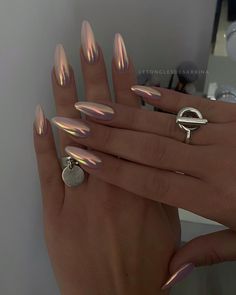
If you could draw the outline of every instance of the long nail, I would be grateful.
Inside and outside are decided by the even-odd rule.
[[[173,274],[166,283],[162,286],[162,290],[164,290],[170,288],[177,283],[181,281],[189,275],[193,270],[195,266],[191,263],[189,263],[184,265],[181,268]]]
[[[99,168],[102,162],[100,158],[91,153],[86,150],[76,147],[71,146],[67,146],[65,150],[67,154],[77,161],[81,164],[89,167],[90,168]]]
[[[93,31],[89,22],[85,20],[84,22],[83,20],[81,31],[81,40],[83,52],[86,59],[88,63],[92,64],[96,62],[98,60],[99,52],[94,35]]]
[[[45,117],[44,112],[41,106],[39,105],[36,106],[35,116],[35,120],[34,125],[35,125],[35,129],[38,135],[44,135],[46,133],[47,129],[47,121]]]
[[[108,121],[112,119],[114,115],[114,110],[109,106],[103,104],[90,102],[79,102],[75,104],[75,108],[86,115],[92,117],[96,119],[105,120],[103,121]]]
[[[52,121],[57,127],[74,136],[79,137],[86,137],[89,135],[90,131],[90,130],[89,126],[82,121],[81,120],[77,120],[64,117],[54,117],[52,120]]]
[[[54,67],[57,80],[60,86],[64,87],[65,86],[70,82],[70,73],[68,60],[64,49],[62,44],[58,44],[56,47],[55,51],[54,62]]]
[[[152,88],[154,87],[150,87],[144,86],[136,85],[131,87],[131,90],[138,95],[144,97],[144,98],[159,99],[161,97],[161,93],[156,89]]]
[[[122,34],[117,33],[115,36],[114,43],[114,57],[116,66],[119,71],[125,71],[128,69],[129,65],[129,60],[127,52],[124,41],[121,35]]]

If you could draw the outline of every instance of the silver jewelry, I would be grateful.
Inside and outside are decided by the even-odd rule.
[[[64,157],[61,159],[62,169],[63,169],[62,174],[62,178],[65,184],[69,187],[76,187],[82,184],[85,178],[85,174],[82,168],[80,167],[78,162],[72,158],[70,157]]]
[[[194,108],[190,107],[186,107],[182,109],[181,109],[177,115],[176,120],[176,122],[180,128],[186,131],[186,136],[185,143],[189,144],[191,139],[191,132],[196,130],[202,126],[202,125],[206,125],[208,122],[208,120],[207,119],[203,119],[201,112]]]

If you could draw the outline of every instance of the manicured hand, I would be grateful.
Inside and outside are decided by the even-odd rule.
[[[152,294],[168,294],[160,290],[168,275],[168,263],[176,248],[179,243],[180,233],[178,214],[176,209],[147,199],[141,198],[136,194],[105,181],[99,177],[88,174],[84,183],[75,189],[65,186],[61,178],[61,169],[57,156],[50,124],[44,116],[42,109],[38,107],[36,117],[34,138],[43,198],[46,239],[50,256],[62,295],[76,295],[80,294],[93,295],[100,294],[104,295],[119,294],[135,295]],[[111,98],[102,51],[95,41],[90,26],[85,21],[82,31],[82,39],[81,60],[86,100],[98,102],[102,100],[109,104]],[[76,85],[72,68],[69,66],[62,46],[57,46],[55,58],[55,66],[52,73],[53,87],[58,117],[67,117],[66,121],[70,126],[71,120],[79,120],[80,114],[74,107],[77,97]],[[121,36],[116,35],[112,67],[113,79],[116,101],[123,105],[128,105],[134,110],[139,108],[139,99],[129,88],[136,82],[134,69],[131,61],[128,57]],[[73,139],[60,130],[60,138],[61,156],[66,156],[65,147],[74,143]],[[89,130],[84,124],[80,129],[73,130],[72,133],[84,137],[88,136]],[[83,141],[76,146],[84,146]],[[113,173],[114,167],[108,173]],[[94,165],[97,160],[95,156]]]
[[[84,155],[81,150],[70,146],[66,148],[68,154],[79,160],[84,169],[91,175],[145,198],[173,206],[183,208],[207,218],[214,220],[230,228],[231,229],[196,238],[178,251],[172,261],[170,268],[172,273],[187,262],[202,265],[236,259],[236,135],[236,105],[222,102],[209,101],[200,97],[194,97],[165,89],[136,86],[132,86],[133,92],[141,96],[150,104],[161,109],[166,112],[153,112],[145,110],[131,108],[120,104],[106,103],[99,104],[84,102],[80,102],[75,105],[78,110],[93,120],[86,122],[90,132],[86,138],[71,137],[75,144],[81,143],[97,152],[91,152],[96,155],[102,163],[96,170],[89,161],[91,155]],[[209,123],[192,133],[191,144],[184,144],[186,134],[176,123],[176,114],[184,107],[193,107],[199,110]],[[79,128],[80,121],[75,121],[73,126]],[[65,127],[63,131],[68,131]]]

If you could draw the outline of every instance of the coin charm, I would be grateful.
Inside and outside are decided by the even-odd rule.
[[[83,183],[85,177],[85,173],[84,172],[79,166],[75,165],[71,166],[67,166],[63,171],[62,174],[62,178],[65,184],[69,187],[76,187]]]

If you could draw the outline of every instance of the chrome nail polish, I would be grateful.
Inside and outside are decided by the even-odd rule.
[[[66,55],[65,51],[62,44],[58,44],[55,49],[54,64],[55,74],[59,85],[62,86],[62,87],[67,85],[70,81],[70,75],[69,64]]]
[[[101,159],[90,152],[86,150],[77,147],[69,146],[65,148],[66,153],[81,164],[89,167],[90,168],[98,168],[101,164],[102,163]]]
[[[63,117],[54,117],[52,120],[53,123],[59,128],[63,130],[71,135],[78,137],[86,137],[89,135],[90,131],[90,129],[88,125],[83,122],[84,121],[69,118]]]
[[[131,90],[138,95],[143,97],[145,98],[149,98],[154,99],[152,98],[157,98],[157,99],[161,97],[161,92],[156,89],[152,87],[137,85],[131,87]]]
[[[44,135],[46,133],[47,129],[47,123],[42,107],[39,105],[37,105],[35,113],[35,119],[34,126],[35,124],[35,129],[38,135]]]
[[[84,55],[88,63],[92,64],[96,62],[98,60],[99,52],[94,35],[93,31],[89,22],[87,21],[83,21],[81,31],[81,42]]]
[[[180,269],[173,274],[169,279],[162,287],[161,289],[164,290],[170,288],[176,284],[177,283],[181,281],[189,275],[193,270],[195,266],[191,263],[190,263],[183,265]]]
[[[109,106],[103,104],[90,102],[78,102],[75,104],[75,108],[86,115],[94,118],[97,119],[108,121],[112,119],[114,115],[114,110]]]
[[[117,33],[115,36],[114,45],[114,57],[116,66],[119,71],[124,71],[128,69],[129,65],[129,59],[127,53],[127,52],[124,41],[121,35],[122,34]]]

